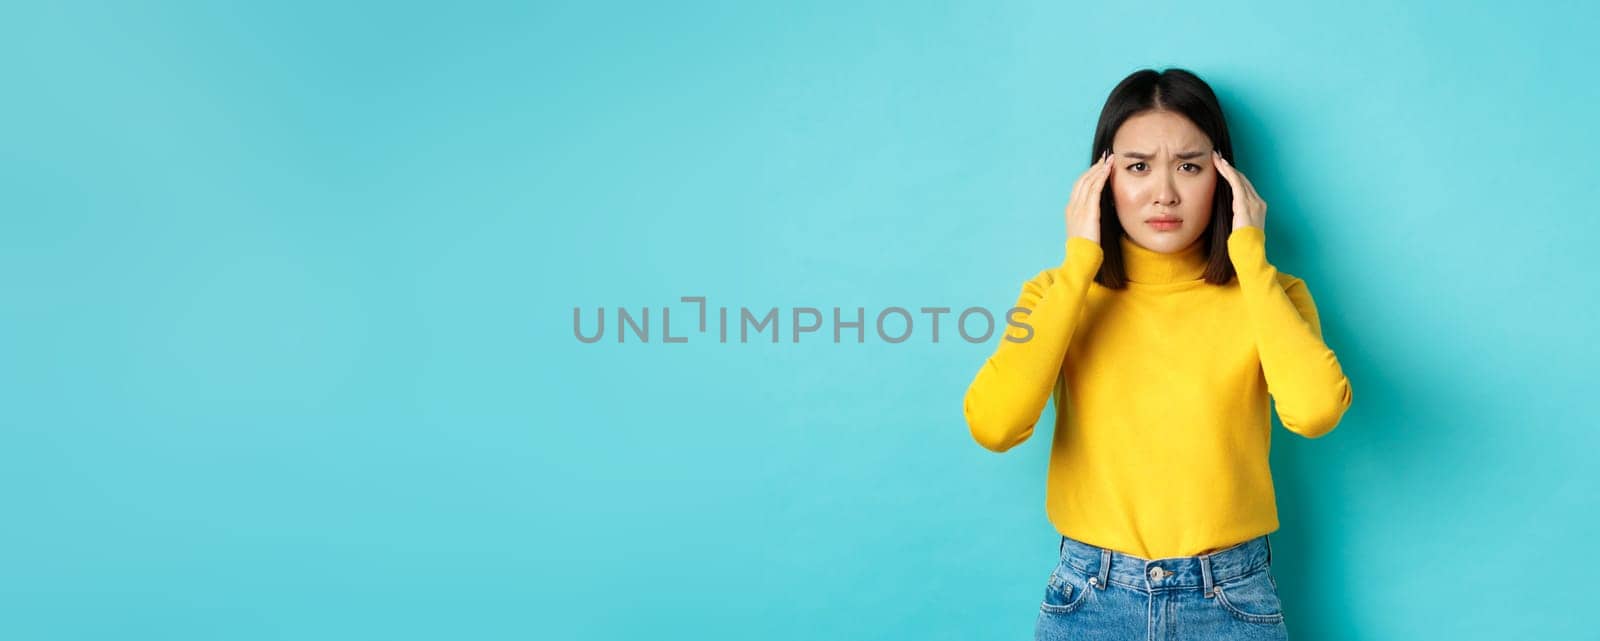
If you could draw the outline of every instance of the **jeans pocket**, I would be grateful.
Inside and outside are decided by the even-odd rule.
[[[1068,614],[1078,609],[1088,596],[1091,587],[1086,578],[1063,562],[1050,575],[1040,607],[1042,612],[1052,614]]]
[[[1276,588],[1275,579],[1271,576],[1269,567],[1265,567],[1238,578],[1215,585],[1215,600],[1218,606],[1223,608],[1238,620],[1253,623],[1274,624],[1283,621],[1282,607]]]

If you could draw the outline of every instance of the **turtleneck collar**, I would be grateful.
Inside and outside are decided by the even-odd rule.
[[[1128,278],[1131,282],[1158,284],[1191,281],[1203,278],[1207,265],[1207,257],[1201,239],[1197,239],[1186,248],[1174,253],[1163,253],[1142,247],[1124,233],[1120,238],[1123,261]]]

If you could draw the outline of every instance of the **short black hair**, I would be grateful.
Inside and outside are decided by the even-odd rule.
[[[1102,153],[1111,149],[1114,136],[1125,121],[1136,114],[1151,110],[1171,111],[1184,116],[1203,131],[1230,164],[1234,158],[1227,126],[1220,104],[1210,86],[1193,73],[1181,68],[1170,68],[1160,72],[1150,69],[1137,70],[1118,83],[1108,97],[1100,113],[1090,152],[1090,164],[1101,159]],[[1208,259],[1204,279],[1215,285],[1227,284],[1235,277],[1235,271],[1227,252],[1227,240],[1232,231],[1232,191],[1230,185],[1219,177],[1213,198],[1211,219],[1207,231],[1200,236]],[[1107,189],[1101,193],[1101,234],[1104,259],[1095,277],[1095,281],[1108,288],[1121,289],[1126,286],[1127,276],[1119,240],[1126,234],[1117,215],[1112,190]]]

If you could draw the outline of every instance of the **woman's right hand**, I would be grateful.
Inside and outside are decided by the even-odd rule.
[[[1073,189],[1069,203],[1064,210],[1068,237],[1078,236],[1100,243],[1100,204],[1102,191],[1109,178],[1116,157],[1108,150],[1103,153],[1101,162],[1096,163],[1080,175]]]

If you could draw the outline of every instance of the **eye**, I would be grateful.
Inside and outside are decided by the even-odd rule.
[[[1140,171],[1134,168],[1141,167],[1146,164],[1143,162],[1138,162],[1128,167],[1129,170]]]
[[[1198,174],[1200,167],[1193,163],[1184,163],[1183,167],[1191,167],[1194,169],[1190,170]]]

